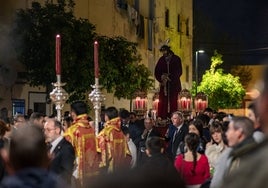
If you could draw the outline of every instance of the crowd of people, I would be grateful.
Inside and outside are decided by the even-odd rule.
[[[119,110],[114,106],[102,109],[100,125],[95,125],[88,113],[87,103],[81,101],[72,102],[70,111],[65,114],[62,123],[54,117],[48,117],[35,111],[28,117],[22,114],[17,114],[11,119],[3,117],[0,121],[0,187],[69,187],[73,188],[88,187],[164,187],[210,188],[233,187],[264,187],[267,182],[265,167],[268,163],[266,161],[268,143],[266,138],[268,119],[268,67],[264,73],[263,86],[260,96],[248,106],[248,117],[231,115],[208,108],[190,120],[184,118],[184,113],[177,111],[172,112],[170,116],[171,121],[166,127],[165,133],[161,132],[152,118],[148,115],[142,118],[138,118],[135,113],[124,109]],[[95,126],[99,126],[99,134],[95,135]],[[258,171],[252,172],[257,167]]]

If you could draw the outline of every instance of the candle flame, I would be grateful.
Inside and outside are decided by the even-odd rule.
[[[60,38],[60,35],[58,34],[57,33],[56,38]]]
[[[95,41],[94,44],[98,44],[98,41]]]

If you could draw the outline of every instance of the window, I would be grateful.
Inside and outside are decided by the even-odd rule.
[[[28,107],[29,109],[33,109],[36,112],[44,113],[44,114],[48,115],[52,113],[50,106],[47,102],[47,100],[49,97],[49,95],[47,93],[43,92],[31,92],[30,90],[28,97]]]
[[[38,112],[41,113],[46,114],[46,103],[36,102],[34,104],[34,112]]]
[[[186,69],[186,82],[189,82],[189,66],[187,64]]]
[[[186,36],[189,36],[189,18],[187,18],[185,23],[186,25]]]
[[[165,27],[169,27],[169,9],[166,9],[165,14]]]
[[[148,20],[148,50],[150,50],[150,52],[153,48],[153,20]]]
[[[154,9],[155,5],[154,0],[150,0],[149,3],[149,19],[152,20],[154,19],[155,15],[154,16],[155,12]]]
[[[180,14],[178,14],[177,19],[177,32],[181,32],[181,27]]]
[[[139,0],[135,0],[134,3],[134,9],[139,12]]]
[[[25,114],[25,100],[23,99],[12,99],[12,116],[13,116],[18,113],[21,114]]]

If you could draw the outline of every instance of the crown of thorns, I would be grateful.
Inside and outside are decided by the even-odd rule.
[[[170,47],[166,45],[162,45],[164,46],[161,46],[160,50],[161,52],[164,51],[169,51],[170,49]]]

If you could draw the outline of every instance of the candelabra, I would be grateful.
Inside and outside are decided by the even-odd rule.
[[[159,91],[158,91],[154,93],[152,107],[152,116],[155,121],[157,120],[158,109],[159,99]]]
[[[178,98],[178,102],[177,100],[178,107],[178,111],[181,111],[185,117],[186,119],[187,117],[187,119],[191,117],[192,111],[192,97],[190,91],[186,89],[184,89],[179,93]]]
[[[100,85],[99,84],[99,78],[95,78],[95,85],[91,85],[91,86],[93,89],[93,91],[89,94],[89,98],[92,103],[93,103],[93,107],[95,112],[95,134],[98,135],[99,130],[98,123],[99,125],[100,115],[100,111],[102,102],[105,100],[105,96],[102,94],[100,89],[103,87]]]
[[[50,94],[50,98],[55,105],[55,108],[57,112],[57,120],[60,121],[61,121],[61,112],[63,108],[64,104],[68,98],[68,93],[61,87],[67,84],[66,83],[62,83],[61,80],[61,75],[57,75],[57,82],[52,84],[55,88],[53,90]]]
[[[206,107],[207,109],[208,105],[208,98],[206,94],[202,92],[200,92],[196,94],[195,101],[195,109],[196,113],[198,113],[204,111]]]
[[[136,113],[138,117],[142,117],[143,118],[146,113],[147,109],[147,104],[148,102],[147,97],[147,93],[143,91],[136,91],[134,94],[132,104],[132,108],[135,113],[136,111]]]

